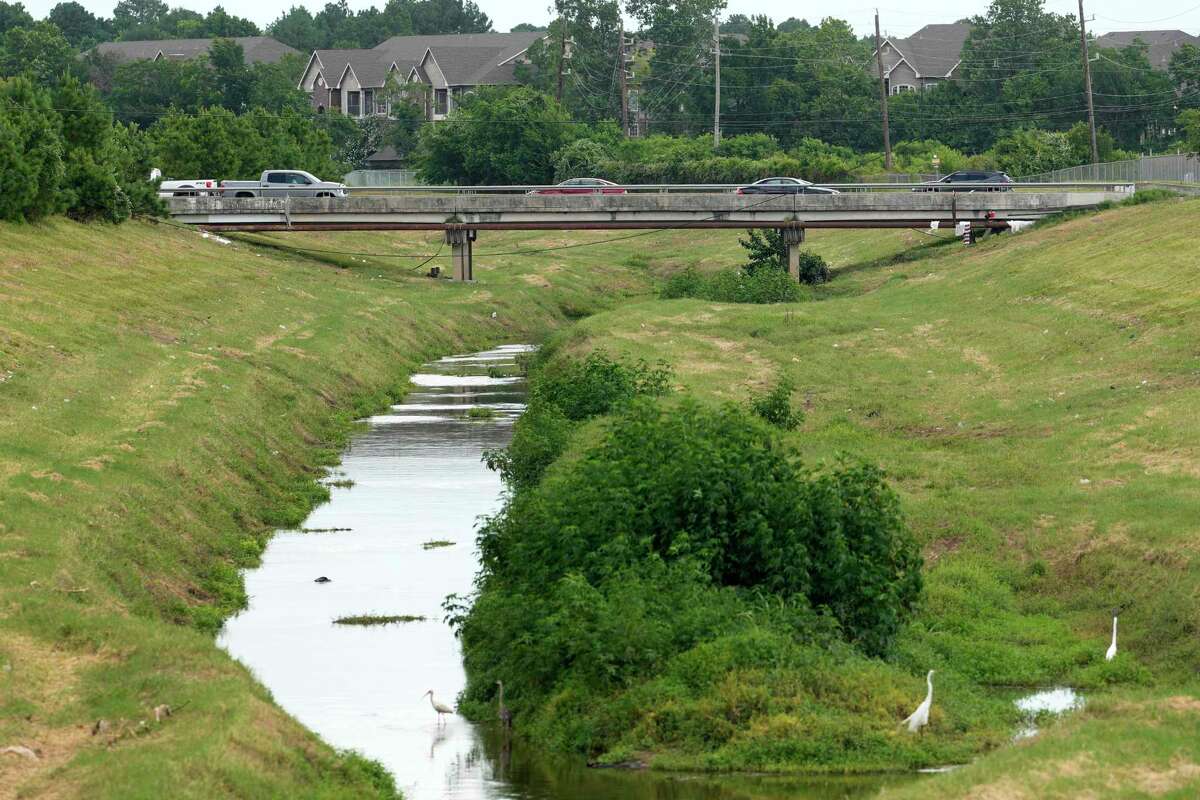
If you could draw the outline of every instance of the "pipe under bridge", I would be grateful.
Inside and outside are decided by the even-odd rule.
[[[722,187],[622,187],[622,193],[542,194],[525,187],[418,187],[405,190],[352,190],[350,196],[329,198],[268,197],[228,198],[217,196],[173,197],[167,200],[170,214],[177,222],[216,231],[277,231],[443,230],[450,248],[455,279],[473,279],[472,248],[480,230],[569,230],[770,228],[782,231],[788,251],[789,271],[798,276],[799,251],[807,229],[953,227],[966,222],[973,228],[1005,229],[1011,220],[1031,220],[1067,210],[1088,208],[1127,197],[1132,187],[1101,185],[1019,186],[1010,191],[910,192],[901,186],[855,187],[837,194],[741,195]]]

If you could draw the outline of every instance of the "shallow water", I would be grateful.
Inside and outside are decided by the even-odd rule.
[[[1040,691],[1014,700],[1016,706],[1025,716],[1025,721],[1013,738],[1017,740],[1026,739],[1037,735],[1039,729],[1036,723],[1039,715],[1060,715],[1082,708],[1084,704],[1084,698],[1069,687],[1059,687]]]
[[[913,779],[905,776],[810,780],[749,776],[703,777],[587,768],[575,760],[547,756],[503,738],[493,725],[477,726],[453,716],[440,726],[424,692],[431,688],[439,701],[451,706],[465,682],[458,643],[443,621],[442,600],[451,593],[469,593],[476,568],[474,529],[478,517],[498,509],[502,488],[498,477],[479,461],[483,450],[506,445],[526,394],[522,379],[487,377],[488,370],[511,363],[525,347],[511,346],[481,353],[446,358],[412,377],[415,388],[402,403],[372,420],[345,452],[338,476],[354,481],[352,488],[333,488],[330,502],[314,511],[303,527],[311,529],[351,528],[337,533],[280,532],[269,544],[260,567],[246,574],[249,609],[227,622],[219,643],[254,672],[282,707],[336,748],[354,749],[386,765],[409,800],[616,800],[620,798],[653,798],[657,800],[810,799],[870,797],[882,787]],[[379,627],[333,625],[338,616],[368,613],[424,615],[428,621]],[[466,411],[478,405],[494,409],[495,417],[467,420]],[[425,550],[421,543],[449,539],[455,545]],[[331,583],[312,582],[325,575]]]

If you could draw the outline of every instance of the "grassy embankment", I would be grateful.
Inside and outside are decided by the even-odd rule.
[[[40,753],[39,761],[0,754],[0,796],[173,797],[365,797],[391,794],[390,780],[368,761],[334,752],[275,706],[265,690],[213,644],[213,632],[246,601],[238,570],[255,564],[275,526],[295,526],[328,491],[316,482],[353,429],[353,420],[403,392],[405,372],[431,356],[506,341],[530,341],[578,316],[648,288],[644,268],[602,263],[587,249],[524,259],[521,269],[491,270],[484,262],[475,286],[415,278],[410,260],[339,257],[347,269],[241,243],[229,245],[163,225],[83,226],[60,220],[34,226],[0,226],[0,746],[25,745]],[[427,237],[307,236],[311,246],[372,252],[427,252]],[[492,240],[506,249],[543,243],[526,234]],[[163,703],[178,711],[155,723],[153,709]],[[109,727],[93,737],[92,725],[103,718]]]
[[[742,402],[783,375],[793,380],[807,422],[787,438],[813,464],[846,452],[886,467],[926,555],[926,598],[889,664],[831,676],[757,665],[719,680],[697,681],[683,673],[663,677],[633,726],[596,734],[615,753],[646,752],[658,766],[789,767],[773,755],[804,752],[816,742],[853,752],[856,744],[835,739],[857,730],[861,741],[887,745],[897,719],[922,696],[924,670],[939,670],[932,725],[919,749],[926,755],[1005,744],[1016,721],[1005,692],[1060,682],[1080,686],[1090,698],[1087,710],[938,781],[895,792],[897,796],[1027,797],[1193,793],[1200,782],[1200,713],[1195,669],[1200,660],[1200,527],[1200,424],[1194,411],[1200,402],[1200,270],[1190,229],[1200,201],[1173,201],[1088,215],[966,250],[956,245],[917,250],[905,264],[884,259],[838,272],[820,302],[787,306],[734,306],[687,300],[641,302],[587,319],[569,333],[562,352],[574,356],[595,348],[673,364],[679,388],[710,402]],[[663,720],[690,720],[705,710],[743,716],[716,740],[664,730]],[[1121,609],[1121,652],[1111,664],[1103,661],[1113,608]],[[552,709],[537,721],[542,732],[553,728]],[[740,697],[760,685],[766,695]]]

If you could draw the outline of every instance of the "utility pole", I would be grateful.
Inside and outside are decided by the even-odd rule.
[[[885,169],[890,171],[893,167],[893,162],[890,141],[888,104],[887,90],[884,78],[881,44],[880,24],[878,10],[875,11],[875,35],[877,70],[878,74],[882,120],[882,126],[885,161]]]
[[[720,145],[720,102],[721,87],[720,72],[720,41],[719,16],[714,13],[714,45],[715,67],[715,90],[714,113],[714,126],[713,133],[714,149]]]
[[[1098,163],[1099,159],[1092,90],[1089,50],[1086,36],[1083,0],[1078,0],[1081,41],[1081,54],[1084,68],[1085,90],[1087,97],[1088,120],[1089,126],[1092,159],[1092,163]]]
[[[560,16],[559,20],[560,26],[560,49],[557,72],[557,81],[556,100],[561,103],[563,94],[564,84],[564,71],[566,55],[567,38],[566,29],[566,21],[564,17]]]
[[[630,137],[628,92],[626,69],[626,48],[623,19],[619,23],[618,58],[617,68],[619,72],[622,131],[624,137]]]

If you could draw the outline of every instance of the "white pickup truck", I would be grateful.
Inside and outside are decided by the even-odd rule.
[[[160,182],[158,193],[160,197],[215,196],[220,194],[219,182],[215,179],[193,179],[191,180],[168,180]]]
[[[309,173],[299,170],[265,170],[258,181],[220,181],[219,188],[222,196],[238,198],[265,197],[315,197],[322,198],[345,197],[347,193],[345,184],[323,181]]]

